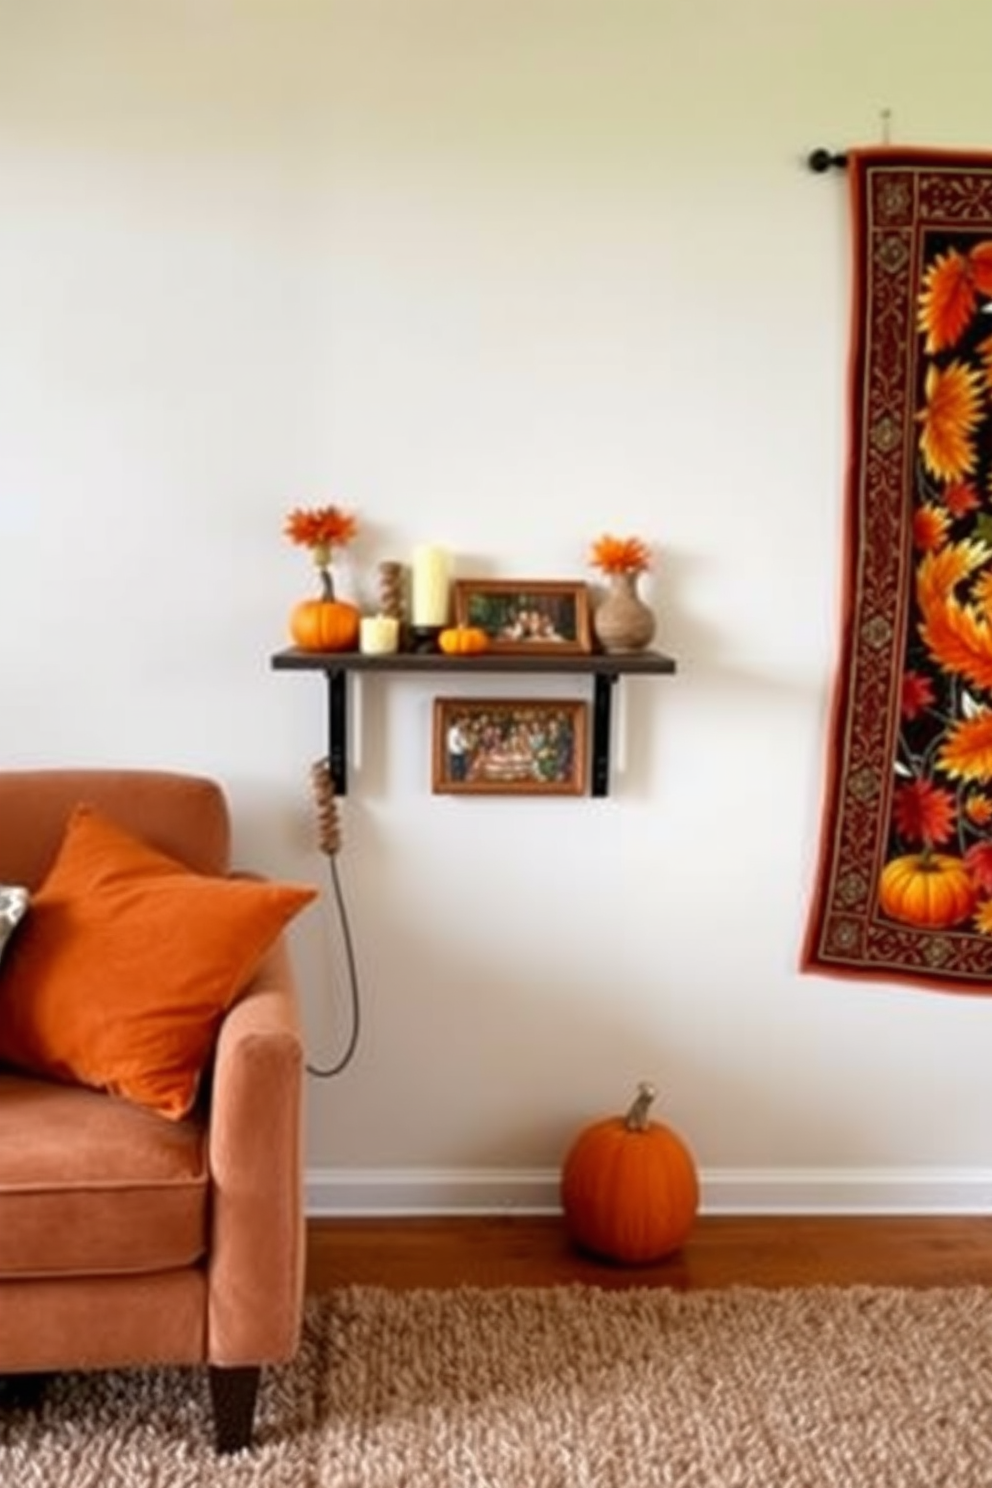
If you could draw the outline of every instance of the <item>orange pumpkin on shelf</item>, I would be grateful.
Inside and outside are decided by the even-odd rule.
[[[564,1160],[561,1181],[561,1197],[566,1229],[574,1243],[595,1255],[626,1264],[642,1264],[655,1261],[679,1248],[688,1236],[699,1208],[699,1184],[695,1160],[681,1137],[668,1126],[648,1118],[655,1091],[650,1084],[642,1083],[627,1114],[596,1121],[581,1131]]]
[[[879,881],[879,903],[885,913],[901,923],[933,929],[950,927],[961,923],[973,913],[977,889],[962,858],[925,849],[921,852],[899,857],[886,864]]]
[[[445,655],[473,655],[489,650],[489,638],[486,632],[480,628],[466,625],[460,625],[443,629],[438,636],[438,646]]]
[[[352,650],[357,647],[360,627],[360,611],[356,606],[344,601],[324,599],[303,600],[295,605],[290,616],[290,633],[295,644],[302,650],[320,652],[336,652]]]

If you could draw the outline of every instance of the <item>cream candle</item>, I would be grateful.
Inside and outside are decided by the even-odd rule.
[[[390,654],[397,651],[399,639],[399,622],[395,618],[379,614],[374,616],[363,617],[360,622],[359,649],[363,654],[374,655]]]
[[[412,557],[411,610],[412,624],[416,627],[433,627],[446,625],[449,616],[450,574],[449,555],[445,549],[429,545],[421,545],[414,549]]]

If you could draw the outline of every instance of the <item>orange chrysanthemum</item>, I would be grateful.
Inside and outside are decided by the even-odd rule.
[[[342,547],[351,541],[357,532],[357,520],[353,514],[345,512],[334,505],[316,508],[297,508],[290,512],[283,531],[292,543],[309,548],[315,564],[324,577],[325,584],[329,584],[328,572],[335,548]]]
[[[974,792],[967,797],[964,804],[964,814],[970,822],[979,827],[988,825],[992,818],[992,801],[985,794]]]
[[[961,720],[948,729],[939,756],[939,767],[949,775],[966,780],[984,782],[992,780],[992,712],[985,710],[974,717]]]
[[[930,503],[926,503],[918,508],[914,513],[912,522],[913,540],[915,547],[925,551],[936,551],[945,543],[950,522],[949,514]]]
[[[590,564],[607,574],[624,573],[637,574],[650,568],[651,557],[649,547],[637,537],[619,538],[607,534],[602,536],[593,544],[589,557]]]
[[[354,516],[333,505],[323,507],[306,509],[298,508],[289,513],[285,526],[285,534],[293,543],[310,548],[345,546],[357,533],[357,521]]]
[[[909,669],[902,678],[901,691],[901,717],[908,721],[914,720],[936,701],[932,683],[926,675]]]
[[[935,477],[952,482],[959,481],[972,472],[976,462],[976,450],[971,436],[981,420],[981,378],[977,371],[959,362],[953,362],[942,370],[932,364],[927,372],[925,388],[927,405],[916,417],[921,424],[920,447],[925,463]]]
[[[943,502],[953,518],[961,518],[980,506],[980,499],[974,485],[966,482],[958,482],[947,486],[943,493]]]
[[[930,355],[953,346],[959,339],[975,312],[979,294],[992,296],[992,242],[983,242],[965,255],[953,249],[937,257],[927,270],[920,298],[918,325],[927,335],[925,348]]]
[[[987,935],[992,935],[992,899],[985,899],[979,903],[974,913],[974,923],[977,930],[981,933]]]

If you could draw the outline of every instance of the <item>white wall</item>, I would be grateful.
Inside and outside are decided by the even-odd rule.
[[[985,1205],[992,1181],[989,1001],[800,976],[795,971],[817,839],[827,697],[837,642],[848,286],[845,181],[804,170],[809,148],[876,142],[885,106],[898,141],[992,148],[987,79],[992,9],[959,0],[241,0],[0,0],[0,607],[4,764],[143,763],[215,773],[226,782],[238,820],[237,855],[274,873],[319,878],[326,867],[312,846],[306,771],[325,745],[322,680],[270,672],[289,606],[312,585],[305,557],[280,536],[287,508],[337,499],[363,523],[341,586],[369,601],[377,562],[434,539],[454,548],[461,572],[585,578],[588,542],[605,529],[641,534],[661,552],[649,593],[679,676],[623,685],[621,766],[610,801],[433,799],[429,790],[430,682],[398,677],[361,688],[361,763],[345,806],[341,869],[361,966],[364,1022],[358,1057],[339,1080],[310,1087],[308,1121],[315,1204],[374,1206],[553,1199],[553,1174],[571,1133],[591,1115],[621,1107],[638,1077],[654,1078],[707,1175],[709,1203]],[[341,944],[323,910],[310,910],[293,932],[314,1059],[331,1058],[345,1023]],[[512,677],[465,690],[519,691]]]

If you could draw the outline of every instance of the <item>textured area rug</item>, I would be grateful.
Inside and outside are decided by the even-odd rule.
[[[0,1416],[0,1484],[67,1488],[320,1485],[342,1488],[734,1488],[975,1488],[992,1484],[992,1291],[976,1288],[916,1291],[861,1288],[770,1291],[739,1289],[697,1293],[569,1288],[395,1292],[354,1288],[308,1305],[304,1346],[294,1366],[264,1376],[256,1445],[250,1452],[218,1460],[210,1448],[207,1395],[197,1374],[178,1370],[61,1378],[50,1386],[42,1410]]]
[[[992,992],[992,157],[881,148],[849,154],[854,259],[843,622],[818,870],[803,956],[804,969],[961,991]]]

